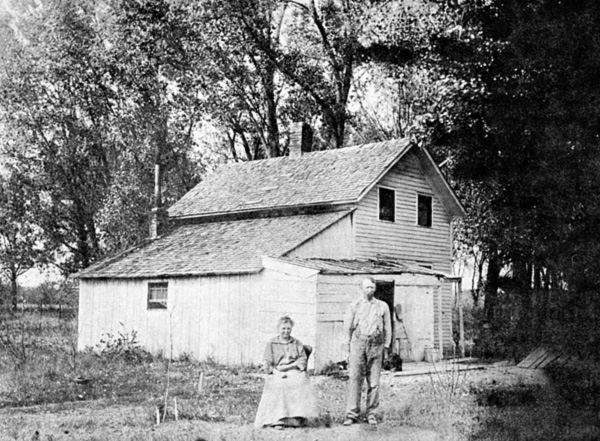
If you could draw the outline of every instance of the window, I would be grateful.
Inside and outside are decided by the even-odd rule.
[[[417,222],[419,226],[430,227],[432,226],[432,197],[424,195],[418,195]]]
[[[168,282],[154,282],[152,283],[148,283],[148,302],[147,309],[167,309]]]
[[[379,187],[379,220],[395,222],[395,190]]]

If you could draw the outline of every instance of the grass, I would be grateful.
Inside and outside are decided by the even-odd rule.
[[[134,335],[106,336],[105,341],[93,350],[75,351],[76,322],[49,316],[24,315],[16,317],[0,317],[0,439],[29,439],[52,440],[67,439],[180,440],[215,439],[281,439],[282,435],[273,431],[253,429],[252,424],[262,389],[263,381],[253,366],[225,367],[211,361],[197,362],[187,357],[171,361],[145,353],[136,343]],[[439,370],[429,377],[400,382],[388,377],[383,381],[381,414],[385,424],[375,433],[368,432],[363,425],[353,428],[352,437],[341,424],[345,406],[346,377],[339,375],[313,378],[321,408],[322,428],[283,431],[288,439],[374,439],[422,439],[489,441],[528,440],[591,440],[600,438],[597,391],[600,377],[591,375],[592,369],[568,370],[550,373],[551,386],[520,383],[485,382],[486,373],[478,376],[455,368],[445,369],[442,362]],[[156,426],[157,408],[163,421]],[[175,421],[175,400],[177,404],[177,421]],[[197,386],[202,375],[202,388]]]

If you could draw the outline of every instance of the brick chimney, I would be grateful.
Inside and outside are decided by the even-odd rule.
[[[161,173],[160,166],[157,162],[155,165],[155,177],[154,200],[154,206],[150,212],[149,233],[150,239],[156,239],[165,232],[168,219],[167,211],[162,207],[161,192]]]
[[[312,146],[312,140],[313,134],[311,126],[309,124],[302,122],[296,122],[291,124],[290,129],[289,158],[296,158],[300,157],[305,153],[310,153]]]

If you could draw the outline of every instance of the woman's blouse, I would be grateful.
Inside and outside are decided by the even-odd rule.
[[[282,340],[279,335],[270,341],[266,346],[263,359],[264,361],[264,366],[275,366],[286,365],[296,361],[298,369],[303,371],[306,370],[307,358],[303,345],[300,341],[292,337],[287,341]]]

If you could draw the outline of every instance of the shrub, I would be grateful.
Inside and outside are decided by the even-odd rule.
[[[138,364],[145,361],[150,361],[154,358],[151,354],[142,348],[137,340],[137,331],[132,330],[131,333],[127,332],[118,331],[116,335],[111,333],[103,334],[100,341],[95,348],[95,352],[100,356],[112,360],[121,359],[128,363]]]
[[[553,382],[560,396],[572,407],[576,409],[590,409],[596,412],[600,411],[600,370],[598,364],[587,362],[571,362],[567,364],[561,364],[555,363],[550,365],[546,370],[547,374]]]
[[[31,331],[24,320],[15,320],[11,321],[4,321],[0,322],[0,348],[8,357],[17,368],[19,368],[31,361],[38,347],[36,336]]]

